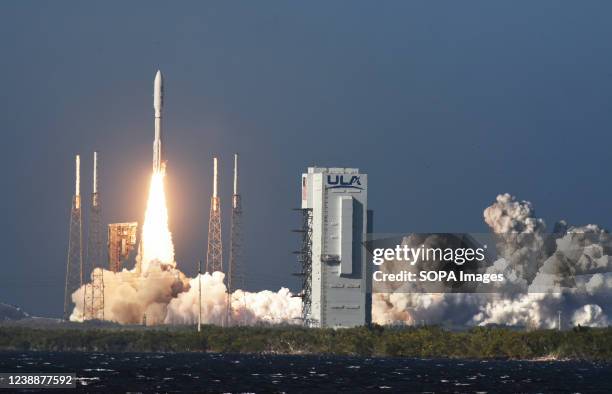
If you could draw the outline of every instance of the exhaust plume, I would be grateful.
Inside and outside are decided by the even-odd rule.
[[[104,313],[105,319],[122,324],[141,324],[146,318],[146,325],[169,324],[196,324],[198,317],[198,277],[188,279],[179,269],[154,261],[149,266],[148,271],[140,273],[135,270],[125,270],[116,273],[104,269],[105,298]],[[266,290],[255,293],[237,290],[231,294],[232,300],[231,323],[235,325],[250,325],[262,323],[277,324],[281,323],[294,324],[301,323],[301,299],[293,296],[288,289],[283,288],[276,292]],[[219,325],[224,322],[228,299],[226,287],[223,282],[224,274],[220,272],[201,274],[202,290],[202,323]],[[74,321],[83,321],[83,286],[72,295],[75,307],[70,319]]]
[[[155,171],[151,178],[149,193],[142,234],[142,256],[139,256],[142,271],[147,272],[152,261],[157,261],[163,264],[175,266],[174,257],[174,248],[172,240],[172,236],[168,226],[168,214],[164,186],[165,171],[162,167],[162,171]]]

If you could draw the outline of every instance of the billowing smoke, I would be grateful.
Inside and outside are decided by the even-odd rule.
[[[225,323],[228,301],[231,310],[230,319],[230,324],[250,325],[263,322],[274,324],[287,323],[294,324],[300,322],[302,307],[301,298],[293,297],[289,289],[283,288],[276,293],[266,290],[256,293],[237,290],[232,293],[229,300],[225,285],[223,283],[224,274],[220,272],[215,272],[211,275],[207,273],[201,276],[202,306],[202,323],[221,324]],[[198,302],[199,286],[197,277],[190,280],[190,290],[180,294],[170,302],[164,323],[171,324],[195,324],[198,319]]]
[[[485,221],[497,239],[497,249],[500,256],[507,260],[519,276],[529,281],[533,280],[539,267],[539,263],[546,257],[547,253],[545,232],[546,226],[543,220],[535,217],[532,205],[526,201],[519,202],[509,194],[498,195],[495,203],[485,209],[484,214]]]
[[[490,284],[495,290],[487,293],[454,294],[450,293],[431,294],[413,293],[373,294],[373,320],[380,324],[443,324],[455,326],[499,324],[535,328],[557,328],[559,312],[563,318],[565,327],[576,325],[593,326],[607,326],[610,322],[609,315],[612,311],[612,238],[608,232],[595,225],[577,227],[569,226],[564,222],[556,223],[553,233],[546,233],[546,225],[542,219],[536,217],[531,203],[517,200],[508,194],[498,195],[495,202],[484,211],[484,219],[494,234],[499,259],[486,270],[490,273],[504,273],[505,281],[498,284]]]
[[[484,219],[494,234],[498,258],[486,270],[490,273],[504,273],[505,281],[490,285],[495,290],[484,293],[374,293],[372,303],[373,321],[379,324],[441,324],[458,327],[463,326],[496,324],[538,328],[555,328],[558,323],[558,314],[562,314],[565,327],[577,325],[590,326],[606,326],[611,324],[612,300],[612,238],[608,232],[596,225],[571,226],[564,222],[557,223],[552,233],[547,233],[545,221],[536,217],[532,204],[504,194],[497,197],[495,202],[484,211]],[[285,323],[300,323],[301,299],[293,296],[288,289],[283,288],[277,292],[265,291],[254,293],[238,290],[228,296],[223,273],[204,274],[199,278],[188,278],[178,269],[173,261],[161,263],[157,258],[141,265],[141,270],[124,270],[116,273],[104,270],[105,302],[104,314],[106,319],[123,324],[140,324],[146,315],[147,324],[193,324],[197,322],[200,303],[198,297],[201,292],[202,323],[223,324],[230,309],[230,324]],[[76,306],[70,319],[77,321],[83,320],[83,286],[71,296]],[[168,255],[166,248],[156,252],[162,255]]]
[[[170,301],[189,288],[189,279],[181,272],[171,265],[161,264],[156,261],[147,266],[147,271],[139,273],[137,269],[129,270],[125,269],[119,272],[114,272],[107,270],[103,270],[104,289],[104,319],[124,324],[140,324],[146,319],[147,324],[159,324],[164,323]],[[83,321],[84,290],[85,286],[81,286],[72,296],[75,307],[71,317],[73,321]]]
[[[104,308],[104,319],[123,324],[141,324],[146,321],[146,325],[169,324],[195,324],[198,320],[198,296],[200,292],[198,278],[188,278],[179,270],[170,265],[152,262],[146,272],[138,273],[136,269],[117,272],[103,270],[105,291]],[[237,325],[265,323],[277,324],[281,323],[296,324],[300,323],[301,311],[301,299],[293,296],[289,289],[283,288],[276,292],[266,290],[256,293],[237,290],[231,294],[231,307],[228,308],[228,296],[226,287],[223,282],[224,274],[220,272],[201,274],[201,290],[202,324],[232,324]],[[75,306],[70,320],[83,321],[84,286],[71,295]],[[228,311],[230,311],[230,321],[226,323]]]

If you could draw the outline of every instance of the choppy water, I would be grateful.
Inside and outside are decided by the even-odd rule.
[[[570,361],[556,362],[454,360],[437,360],[327,356],[237,355],[219,354],[158,354],[144,353],[116,354],[37,352],[0,352],[0,372],[77,372],[79,391],[145,391],[176,392],[180,391],[243,392],[301,392],[306,391],[327,392],[342,391],[355,392],[370,391],[407,392],[485,392],[489,393],[510,392],[610,392],[612,388],[612,364]]]

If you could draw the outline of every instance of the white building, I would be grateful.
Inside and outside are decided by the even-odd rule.
[[[368,284],[370,277],[367,265],[363,242],[371,224],[371,214],[367,209],[367,175],[354,168],[332,168],[310,167],[307,173],[302,175],[302,209],[312,209],[312,259],[310,309],[310,316],[306,316],[313,326],[324,327],[350,327],[369,324],[371,320],[371,297]]]

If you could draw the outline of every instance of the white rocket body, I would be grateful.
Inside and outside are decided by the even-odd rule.
[[[155,127],[155,137],[153,147],[153,171],[158,172],[162,170],[163,161],[162,148],[162,120],[163,98],[163,77],[160,71],[158,69],[154,82],[154,93],[153,97],[154,105]]]

